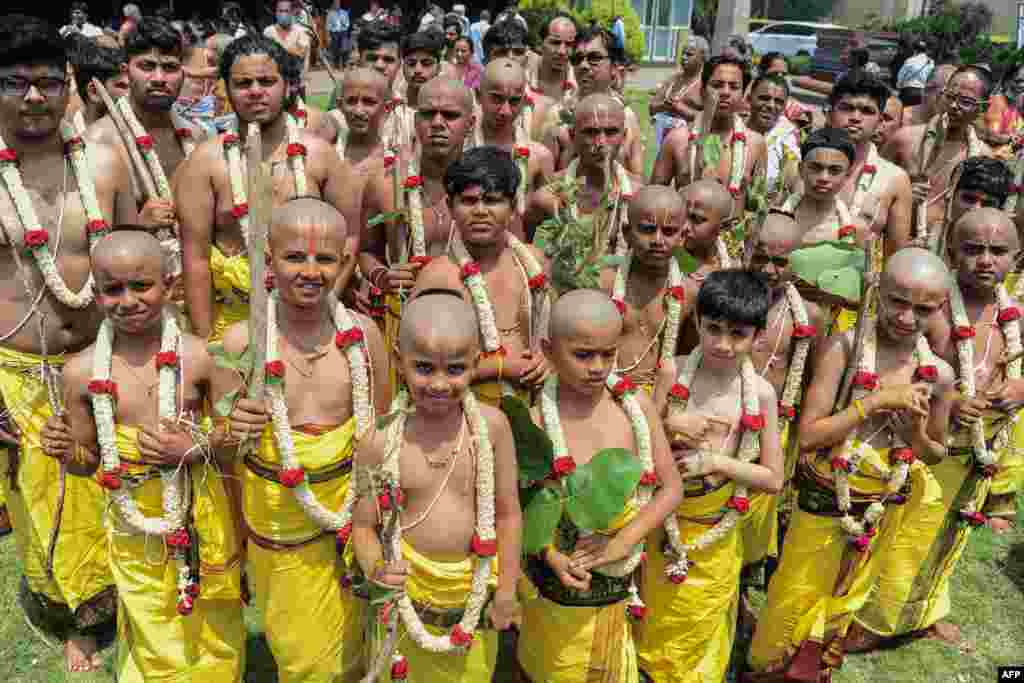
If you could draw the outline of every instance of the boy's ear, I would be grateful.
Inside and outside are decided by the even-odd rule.
[[[550,339],[546,337],[540,339],[541,349],[545,356],[550,360],[552,355],[553,348]]]

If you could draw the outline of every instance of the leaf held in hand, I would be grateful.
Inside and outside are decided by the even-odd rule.
[[[709,134],[704,137],[702,143],[702,148],[704,164],[705,168],[717,168],[721,162],[722,154],[722,144],[721,137],[716,134]]]
[[[237,389],[226,394],[217,401],[214,406],[214,410],[217,416],[222,417],[226,417],[230,415],[238,398],[240,391]]]
[[[380,213],[367,220],[367,227],[374,227],[383,223],[391,223],[403,219],[405,215],[402,211],[396,211],[394,212]]]
[[[684,275],[688,275],[694,273],[700,268],[701,264],[699,260],[687,251],[684,247],[681,246],[674,249],[672,253],[676,260],[681,271]]]
[[[565,481],[570,496],[566,502],[566,509],[570,519],[580,529],[597,530],[606,529],[623,511],[627,502],[632,496],[643,474],[641,462],[630,451],[623,449],[603,449],[590,462],[577,468]]]
[[[554,532],[562,515],[564,502],[558,490],[552,487],[543,487],[531,499],[523,514],[522,553],[527,554],[537,554],[545,547],[552,542]]]
[[[527,407],[520,399],[510,396],[504,396],[501,401],[501,409],[509,419],[515,444],[520,488],[526,488],[545,479],[551,472],[553,460],[553,446],[549,436],[533,422]]]

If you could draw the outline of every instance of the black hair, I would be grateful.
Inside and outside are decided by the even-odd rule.
[[[854,48],[849,51],[849,62],[850,70],[862,68],[868,64],[870,60],[870,52],[865,48]]]
[[[464,153],[461,158],[449,164],[444,177],[445,188],[449,197],[453,197],[474,186],[480,186],[485,193],[498,192],[510,199],[514,198],[522,181],[517,165],[508,152],[496,146],[486,145],[473,148]]]
[[[551,24],[556,20],[560,19],[569,21],[578,32],[579,28],[574,17],[563,10],[560,10],[547,21],[541,24],[539,33],[541,42],[548,36]]]
[[[456,31],[456,37],[462,37],[462,25],[457,15],[450,13],[444,17],[442,25],[446,32],[449,28],[454,28]]]
[[[68,57],[66,45],[60,36],[56,26],[40,18],[18,14],[0,15],[0,67],[42,64],[57,66],[63,71],[66,67]]]
[[[977,156],[969,158],[962,162],[960,166],[960,175],[956,187],[956,191],[967,190],[984,193],[995,197],[999,200],[1000,208],[1004,205],[1009,196],[1013,179],[1012,173],[1006,163],[998,159]]]
[[[400,48],[400,53],[403,58],[407,55],[419,51],[427,52],[435,57],[440,60],[445,44],[443,35],[436,32],[418,31],[407,35],[402,40]]]
[[[457,37],[453,43],[453,49],[454,45],[460,42],[464,42],[468,44],[472,53],[474,45],[473,44],[472,40],[469,36],[461,35]]]
[[[836,150],[842,152],[852,164],[855,158],[855,147],[847,131],[840,128],[821,128],[810,133],[801,146],[801,158],[806,159],[816,149],[823,148]]]
[[[226,47],[220,60],[219,71],[220,76],[226,83],[230,81],[230,73],[235,62],[241,57],[256,55],[267,55],[276,63],[283,78],[287,81],[290,66],[289,53],[276,41],[261,34],[247,33],[246,35],[233,40]]]
[[[787,65],[788,70],[788,61],[782,53],[778,52],[769,52],[764,54],[761,58],[758,69],[761,74],[764,74],[768,68],[772,65],[772,63],[780,60],[784,61]]]
[[[745,91],[750,80],[751,75],[749,66],[747,62],[727,55],[717,55],[705,61],[702,71],[702,87],[706,88],[712,76],[717,69],[722,66],[727,65],[736,66],[741,72],[742,86]]]
[[[402,42],[402,33],[400,29],[384,21],[375,21],[364,26],[360,31],[357,38],[357,46],[360,52],[378,49],[385,45],[394,44],[397,48]]]
[[[994,84],[994,80],[991,70],[984,66],[972,64],[966,64],[958,67],[950,76],[947,85],[957,76],[964,73],[973,72],[983,82],[983,90],[982,99],[987,100],[991,94]]]
[[[759,75],[753,82],[750,89],[750,94],[752,95],[759,85],[765,83],[769,83],[778,87],[783,88],[788,99],[790,92],[790,87],[786,79],[778,75]]]
[[[710,272],[704,280],[697,297],[696,309],[698,316],[705,319],[724,320],[735,324],[752,326],[759,330],[765,328],[771,303],[769,288],[759,274],[753,271],[744,269],[726,269]]]
[[[285,52],[283,65],[279,65],[283,79],[289,84],[294,85],[301,85],[302,78],[303,62],[302,58],[287,51]]]
[[[80,11],[88,14],[88,3],[80,1],[75,2],[71,3],[70,12]]]
[[[578,31],[576,41],[576,47],[591,42],[596,39],[600,39],[604,45],[608,53],[611,63],[617,65],[625,64],[625,52],[623,48],[617,45],[617,41],[611,33],[604,28],[587,26]]]
[[[856,97],[865,96],[869,97],[877,103],[879,111],[884,110],[891,91],[882,81],[875,76],[858,69],[850,72],[835,84],[828,100],[829,106],[833,108],[843,97]]]
[[[94,41],[88,40],[71,55],[71,62],[76,85],[79,94],[83,100],[87,100],[87,87],[93,78],[103,82],[119,74],[127,60],[124,51],[120,49],[98,44]]]
[[[146,16],[138,24],[136,30],[131,32],[126,36],[124,47],[128,58],[156,49],[164,53],[170,54],[181,57],[183,52],[182,38],[180,33],[176,30],[168,20],[157,16]]]
[[[519,44],[525,47],[529,45],[527,31],[520,22],[513,18],[509,18],[496,23],[489,28],[483,38],[482,45],[485,56],[485,61],[489,59],[494,49],[507,49]]]

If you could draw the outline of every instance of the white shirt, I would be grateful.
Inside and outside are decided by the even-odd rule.
[[[59,32],[61,37],[65,37],[69,34],[75,32],[80,33],[87,38],[95,38],[103,35],[103,30],[99,27],[90,23],[86,22],[80,28],[71,23],[61,28]]]
[[[777,123],[767,134],[765,138],[767,156],[766,165],[766,176],[769,188],[774,187],[781,175],[787,154],[800,160],[799,130],[785,115],[781,115]]]

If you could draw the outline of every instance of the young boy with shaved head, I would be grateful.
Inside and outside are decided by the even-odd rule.
[[[897,534],[880,553],[878,588],[857,615],[857,623],[847,640],[846,651],[859,652],[876,648],[892,638],[909,634],[926,635],[954,644],[960,642],[959,628],[944,620],[950,613],[949,581],[973,528],[987,524],[999,534],[1011,528],[1016,514],[1015,496],[1024,467],[1021,451],[1024,432],[1013,420],[1024,400],[1024,388],[1019,361],[1006,365],[1007,357],[1020,353],[1019,308],[1003,288],[1003,281],[1021,250],[1016,228],[1006,214],[996,208],[979,208],[966,212],[953,227],[948,242],[948,257],[956,276],[950,302],[934,320],[929,333],[933,349],[956,370],[961,389],[955,398],[948,456],[928,466],[930,477],[941,489],[941,494],[915,498]]]
[[[478,403],[470,390],[481,351],[477,320],[471,305],[451,291],[434,291],[413,298],[404,308],[399,337],[398,360],[406,387],[394,402],[395,417],[387,429],[375,431],[359,445],[360,466],[375,474],[360,495],[354,520],[353,543],[359,564],[368,581],[397,601],[380,612],[400,621],[396,660],[370,661],[398,679],[402,670],[410,681],[446,681],[472,683],[491,680],[496,665],[499,631],[521,622],[516,587],[519,576],[521,523],[517,486],[518,477],[513,438],[508,419],[497,409]],[[389,617],[373,615],[383,623]]]
[[[701,287],[696,304],[700,344],[689,355],[676,358],[677,376],[662,408],[666,411],[665,427],[675,464],[684,480],[684,500],[649,538],[648,561],[643,570],[642,594],[651,606],[651,613],[638,629],[640,667],[650,680],[660,683],[724,681],[732,647],[744,551],[741,532],[750,506],[750,492],[779,493],[784,477],[776,421],[776,393],[770,382],[758,376],[750,358],[755,339],[766,327],[770,301],[768,289],[755,273],[727,268],[710,274]]]
[[[933,463],[944,457],[954,371],[930,350],[923,334],[943,313],[949,294],[949,273],[944,263],[930,251],[906,247],[887,261],[876,299],[877,319],[869,318],[862,346],[855,350],[853,330],[832,337],[820,352],[801,412],[799,440],[802,453],[797,472],[797,502],[782,551],[782,562],[770,581],[766,606],[761,610],[749,657],[749,681],[826,680],[842,662],[843,642],[855,614],[864,606],[881,569],[880,557],[910,515],[904,508],[907,499],[928,494],[926,461]],[[853,365],[852,402],[837,405],[845,369]]]
[[[655,404],[629,380],[612,373],[623,328],[622,317],[609,297],[600,291],[580,289],[563,294],[551,311],[550,340],[545,342],[545,351],[555,371],[547,381],[539,405],[532,410],[535,423],[547,432],[555,446],[553,480],[587,465],[605,449],[623,449],[639,459],[644,473],[637,488],[606,529],[579,529],[568,515],[563,515],[549,544],[537,556],[528,556],[525,569],[538,594],[525,602],[517,658],[526,680],[538,683],[585,683],[601,671],[601,680],[629,683],[640,682],[635,646],[627,612],[642,618],[644,610],[631,574],[638,565],[646,536],[682,501],[682,483],[673,463]],[[648,610],[657,610],[658,604],[650,601]],[[608,485],[596,480],[594,486]]]
[[[225,483],[234,468],[212,457],[224,443],[225,430],[203,433],[203,406],[230,391],[234,373],[217,367],[201,339],[179,331],[175,317],[166,312],[173,280],[159,241],[145,232],[117,231],[103,238],[92,251],[92,267],[98,292],[97,301],[105,316],[97,341],[67,362],[63,376],[66,415],[50,419],[42,440],[44,448],[77,476],[96,476],[108,490],[108,552],[118,592],[118,649],[115,670],[116,680],[135,683],[161,679],[241,681],[245,666],[245,631],[241,610],[242,537]]]
[[[342,582],[347,573],[346,561],[337,550],[347,542],[352,502],[348,493],[356,466],[353,455],[356,443],[374,427],[374,410],[383,413],[390,399],[387,381],[388,359],[380,333],[368,318],[346,309],[333,295],[336,282],[354,256],[348,246],[346,221],[336,209],[318,199],[300,197],[275,210],[269,238],[270,268],[275,288],[268,302],[266,398],[237,400],[229,420],[231,435],[238,439],[259,439],[257,450],[245,455],[242,479],[244,520],[248,531],[248,567],[254,600],[263,616],[268,643],[277,663],[280,679],[285,682],[351,680],[362,674],[363,626],[362,607]],[[242,354],[251,343],[247,326],[239,323],[226,331],[223,350],[232,354]]]

